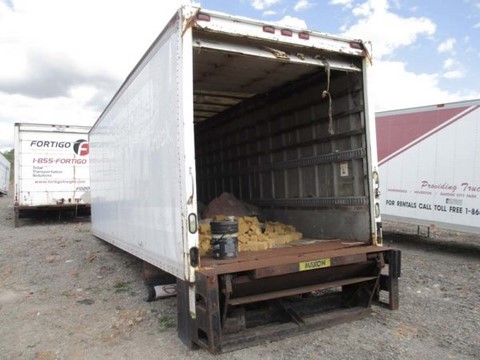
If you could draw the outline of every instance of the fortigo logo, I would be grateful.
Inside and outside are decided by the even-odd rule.
[[[89,153],[89,145],[88,141],[83,139],[80,139],[75,142],[73,147],[74,151],[77,155],[84,156],[88,155]]]
[[[72,143],[73,145],[73,150],[77,155],[81,156],[85,156],[89,154],[89,145],[87,140],[83,139],[79,139],[73,143],[69,142],[33,140],[30,145],[31,147],[44,148],[72,148]]]

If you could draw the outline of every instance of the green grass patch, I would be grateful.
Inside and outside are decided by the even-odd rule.
[[[131,291],[132,291],[130,287],[129,282],[118,282],[113,286],[115,290],[115,293],[131,293]]]
[[[166,331],[171,328],[175,327],[175,320],[172,318],[168,316],[164,315],[160,315],[158,318],[158,328],[159,332],[163,332]]]

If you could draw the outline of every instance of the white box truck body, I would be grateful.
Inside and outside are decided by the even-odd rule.
[[[343,286],[343,290],[366,286],[370,295],[379,290],[374,279],[382,276],[377,270],[387,262],[395,269],[385,280],[390,284],[391,308],[398,306],[399,252],[382,247],[381,226],[378,200],[374,114],[370,105],[367,78],[371,60],[363,43],[303,29],[294,29],[191,7],[184,7],[179,10],[128,77],[90,131],[92,203],[92,230],[94,234],[176,277],[178,289],[178,334],[187,345],[200,345],[215,353],[241,346],[242,342],[259,342],[267,336],[279,337],[313,328],[306,326],[251,336],[227,335],[251,328],[243,313],[251,308],[245,304],[262,304],[266,301],[323,288]],[[239,254],[237,259],[219,261],[199,254],[198,202],[207,204],[225,191],[260,208],[267,219],[294,225],[306,238],[302,246]],[[229,326],[232,316],[241,326]]]
[[[7,160],[0,152],[0,196],[8,194],[10,179],[10,173],[11,165],[9,160]]]
[[[15,128],[15,208],[17,217],[28,211],[41,209],[84,208],[90,206],[89,155],[88,133],[91,127],[85,126],[37,124],[16,123]]]
[[[432,226],[466,232],[480,233],[480,99],[446,104],[405,109],[378,113],[376,116],[378,151],[380,170],[381,209],[383,218],[419,225]]]

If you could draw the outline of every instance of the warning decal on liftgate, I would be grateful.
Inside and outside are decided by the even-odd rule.
[[[299,271],[303,271],[317,269],[321,268],[330,267],[331,263],[330,258],[325,258],[327,259],[321,259],[304,262],[299,263]]]

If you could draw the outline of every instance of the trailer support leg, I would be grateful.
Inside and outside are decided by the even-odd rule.
[[[193,324],[193,320],[190,315],[189,308],[189,288],[187,283],[177,278],[177,328],[178,336],[183,343],[190,349],[195,349],[197,347],[194,341],[193,334],[194,327]]]
[[[391,250],[385,253],[385,261],[388,265],[388,274],[382,274],[380,278],[380,290],[388,291],[388,303],[382,302],[378,300],[379,304],[387,306],[391,310],[397,310],[399,307],[399,279],[401,275],[401,250]]]
[[[14,212],[14,227],[17,228],[20,226],[20,211],[19,209],[15,209]]]

